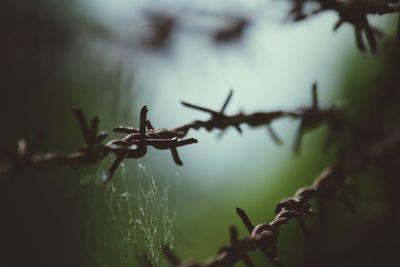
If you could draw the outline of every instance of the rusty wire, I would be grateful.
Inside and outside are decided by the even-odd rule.
[[[231,226],[230,230],[231,240],[228,246],[223,246],[219,251],[217,256],[208,260],[204,263],[195,263],[180,260],[167,245],[163,249],[163,253],[172,266],[181,267],[230,267],[241,261],[248,267],[253,267],[254,264],[246,253],[256,250],[263,254],[274,266],[282,266],[281,262],[278,256],[277,244],[280,227],[287,224],[292,220],[297,221],[302,231],[307,239],[311,239],[311,235],[306,225],[305,220],[310,217],[316,215],[317,211],[312,207],[310,202],[312,199],[316,200],[320,203],[319,207],[323,206],[323,202],[336,199],[340,200],[350,211],[354,211],[351,200],[354,195],[354,190],[346,180],[347,174],[346,168],[342,162],[337,162],[328,167],[317,177],[312,185],[298,190],[293,197],[287,198],[278,203],[275,210],[276,215],[271,222],[260,224],[254,226],[246,212],[240,208],[236,208],[236,211],[250,235],[240,240],[237,237],[237,232],[235,227]]]
[[[41,134],[36,137],[32,144],[28,144],[24,139],[20,139],[17,143],[17,151],[9,157],[0,161],[0,177],[10,175],[24,170],[47,169],[62,165],[68,165],[76,167],[86,165],[97,163],[111,153],[116,154],[116,159],[108,171],[105,182],[108,182],[123,159],[128,158],[142,158],[147,152],[147,147],[150,146],[160,150],[168,149],[171,150],[173,158],[178,165],[182,165],[176,148],[198,142],[195,138],[182,139],[175,136],[170,136],[149,134],[146,132],[151,126],[150,122],[146,119],[147,113],[147,108],[145,105],[140,112],[140,128],[134,133],[127,135],[126,138],[113,140],[105,144],[103,142],[108,135],[104,132],[98,133],[99,118],[95,117],[89,123],[86,119],[81,109],[75,107],[73,110],[85,142],[81,149],[77,152],[67,153],[50,152],[42,154],[36,154],[43,140],[43,135]]]
[[[225,110],[233,95],[233,91],[230,92],[221,109],[216,111],[185,102],[181,103],[186,107],[202,111],[210,114],[211,118],[207,120],[197,120],[172,129],[155,129],[147,118],[147,106],[142,107],[140,114],[140,127],[136,128],[124,126],[118,126],[114,128],[114,132],[125,134],[125,137],[104,143],[107,134],[103,132],[98,133],[99,118],[94,117],[89,123],[80,108],[74,108],[73,110],[85,142],[81,149],[76,152],[66,154],[55,152],[41,154],[37,153],[43,139],[40,134],[30,145],[23,139],[19,140],[17,151],[12,155],[0,162],[0,177],[24,170],[43,169],[49,169],[60,165],[81,166],[97,163],[110,154],[114,154],[116,157],[107,173],[105,181],[109,182],[120,164],[124,159],[131,158],[137,159],[145,156],[149,146],[159,150],[170,150],[174,162],[178,165],[184,165],[179,156],[177,148],[198,142],[195,138],[185,138],[190,129],[197,130],[202,128],[208,131],[216,129],[223,131],[231,127],[242,133],[241,125],[246,124],[252,128],[265,126],[273,141],[280,145],[282,142],[271,126],[274,121],[283,118],[291,118],[300,120],[300,125],[295,143],[295,152],[300,149],[301,138],[306,131],[325,123],[333,130],[344,123],[343,112],[335,106],[323,110],[318,107],[316,83],[312,88],[312,106],[290,111],[257,112],[249,114],[240,113],[230,116],[225,114]]]
[[[368,15],[383,15],[400,12],[400,0],[291,0],[291,7],[288,15],[288,19],[296,22],[301,21],[326,11],[334,11],[339,17],[333,28],[336,32],[345,22],[351,24],[354,30],[356,45],[360,51],[366,51],[365,38],[371,52],[375,53],[378,48],[377,39],[383,37],[383,33],[378,28],[371,26],[368,19]],[[152,35],[143,42],[145,46],[152,49],[156,48],[158,49],[165,48],[168,41],[172,38],[173,32],[184,27],[179,27],[180,24],[185,24],[181,17],[181,13],[168,12],[164,11],[148,12],[147,16]],[[244,14],[227,15],[222,13],[218,14],[211,12],[194,11],[186,10],[187,15],[200,15],[204,17],[216,17],[228,21],[227,26],[221,29],[217,29],[210,34],[215,43],[226,43],[238,41],[242,38],[243,34],[251,25],[255,23],[256,19]],[[315,4],[315,9],[309,12],[306,6],[311,3]],[[191,29],[191,32],[205,33],[203,29]]]
[[[305,13],[305,4],[312,1],[307,0],[293,0],[293,5],[289,16],[296,21],[302,20],[310,16],[326,11],[335,11],[339,17],[339,19],[334,26],[335,31],[339,29],[344,23],[348,23],[352,25],[354,29],[356,44],[359,50],[364,52],[366,49],[363,37],[364,34],[372,54],[376,52],[378,48],[377,42],[377,38],[383,37],[383,33],[378,29],[370,25],[367,15],[382,15],[400,12],[400,1],[396,0],[383,0],[379,1],[363,0],[323,0],[315,1],[319,4],[318,8],[309,14]]]
[[[124,138],[112,140],[104,144],[107,133],[98,131],[99,119],[95,117],[87,121],[81,109],[75,107],[73,110],[84,139],[84,144],[78,151],[70,153],[51,152],[40,154],[38,152],[43,141],[43,134],[38,134],[30,144],[24,139],[18,140],[15,153],[0,161],[0,178],[23,170],[48,169],[62,165],[79,166],[97,163],[110,154],[114,154],[116,158],[108,171],[106,181],[110,180],[120,164],[126,158],[140,158],[146,155],[148,145],[160,150],[169,150],[176,165],[183,165],[176,148],[197,143],[195,138],[184,139],[191,129],[196,130],[203,128],[209,131],[216,129],[223,130],[232,127],[242,134],[241,124],[246,124],[252,128],[265,126],[273,141],[278,144],[282,142],[271,126],[274,121],[284,118],[300,119],[300,125],[294,146],[296,151],[300,150],[302,137],[306,131],[326,123],[332,132],[337,132],[337,129],[346,125],[342,111],[335,107],[324,109],[319,109],[316,84],[312,90],[312,106],[292,111],[259,112],[248,114],[240,113],[230,116],[225,114],[225,110],[232,96],[232,90],[220,111],[216,111],[186,102],[181,103],[186,107],[209,113],[212,117],[207,120],[197,120],[172,129],[155,129],[147,118],[147,107],[142,107],[140,114],[140,128],[120,126],[114,128],[115,132],[126,134]],[[249,232],[249,236],[239,239],[235,225],[229,228],[230,240],[229,244],[221,247],[216,256],[203,263],[182,261],[167,244],[163,248],[163,253],[172,266],[181,267],[216,267],[233,266],[241,260],[246,267],[255,266],[247,252],[258,250],[275,266],[282,266],[277,250],[278,236],[281,227],[294,220],[298,223],[306,239],[311,239],[312,235],[308,229],[305,220],[320,213],[325,201],[338,200],[352,212],[356,211],[351,199],[357,194],[346,178],[354,168],[350,169],[346,164],[346,160],[342,158],[325,169],[314,181],[312,185],[299,189],[292,197],[284,199],[278,203],[275,210],[276,214],[272,221],[254,226],[247,213],[242,208],[236,208],[236,212]],[[327,11],[334,11],[340,16],[333,30],[339,29],[345,22],[351,24],[354,29],[357,47],[362,51],[366,50],[364,34],[371,52],[377,52],[377,38],[383,34],[369,23],[367,15],[381,15],[400,12],[399,0],[370,1],[366,0],[357,1],[321,0],[317,1],[320,7],[309,15],[304,12],[305,3],[311,0],[293,0],[293,6],[290,15],[296,21],[302,20],[312,15]],[[233,23],[231,27],[215,34],[216,41],[235,39],[241,35],[248,22],[238,18],[237,23]],[[173,18],[166,18],[167,22],[159,21],[154,27],[165,27],[154,35],[160,34],[162,38],[149,41],[153,46],[162,46],[175,24]],[[393,141],[399,146],[400,140],[399,129],[397,129],[392,138],[388,138],[383,144],[379,143],[378,148],[374,150],[375,158],[379,158],[380,154],[393,148]],[[151,267],[147,256],[142,256],[144,266]],[[312,207],[311,200],[316,200],[318,204],[318,211]]]
[[[274,218],[268,223],[262,223],[254,226],[247,213],[242,208],[236,208],[236,212],[245,227],[249,233],[249,235],[239,240],[237,236],[237,229],[232,225],[229,230],[230,234],[230,240],[229,244],[221,247],[216,256],[210,258],[203,263],[198,263],[186,260],[181,260],[171,249],[170,245],[164,245],[162,252],[172,267],[231,267],[240,261],[247,267],[251,267],[255,266],[248,254],[250,252],[257,250],[270,262],[276,267],[283,266],[278,254],[278,236],[282,226],[287,224],[292,220],[297,222],[307,241],[309,241],[313,238],[306,224],[306,219],[317,215],[322,216],[327,202],[338,201],[354,215],[356,208],[353,203],[353,199],[358,196],[348,177],[355,173],[364,170],[381,159],[398,155],[398,149],[400,146],[400,129],[396,128],[384,139],[380,136],[369,142],[367,146],[370,153],[360,152],[357,160],[353,160],[356,156],[352,153],[353,149],[350,149],[348,155],[339,156],[337,161],[325,168],[323,172],[315,179],[311,185],[300,189],[291,197],[283,199],[276,205]],[[317,208],[313,207],[312,200],[317,202]]]

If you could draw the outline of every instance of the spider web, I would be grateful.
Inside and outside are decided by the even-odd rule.
[[[172,244],[173,240],[172,226],[176,211],[169,209],[168,196],[170,187],[168,184],[160,185],[145,165],[138,163],[136,169],[122,166],[121,176],[114,177],[112,182],[104,186],[102,180],[104,172],[92,177],[87,177],[81,180],[81,184],[87,184],[88,195],[86,209],[87,217],[85,227],[86,240],[85,247],[92,266],[117,266],[121,267],[128,266],[139,266],[138,262],[146,258],[155,266],[167,266],[165,260],[161,255],[161,247],[165,244]]]

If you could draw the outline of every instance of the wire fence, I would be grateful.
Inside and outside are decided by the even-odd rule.
[[[36,170],[45,170],[64,165],[76,167],[97,163],[111,154],[116,156],[106,175],[105,182],[110,181],[123,160],[132,158],[137,159],[145,156],[149,147],[161,150],[169,150],[176,165],[183,165],[177,149],[197,143],[196,139],[186,137],[191,130],[205,129],[209,131],[217,129],[222,131],[231,127],[242,133],[241,125],[247,125],[251,128],[265,127],[271,138],[277,144],[283,143],[272,127],[272,123],[279,119],[288,118],[299,120],[300,124],[294,144],[294,152],[301,150],[301,139],[306,132],[322,125],[327,125],[329,134],[327,144],[332,144],[338,136],[346,132],[361,133],[366,137],[341,151],[335,162],[326,168],[314,181],[311,185],[300,189],[291,197],[283,200],[277,204],[275,211],[276,215],[269,223],[254,225],[246,212],[240,208],[236,208],[236,212],[249,232],[249,236],[239,239],[236,227],[232,226],[229,229],[230,239],[229,244],[221,247],[217,255],[203,263],[196,263],[181,260],[166,243],[162,250],[164,255],[172,266],[181,267],[198,266],[209,267],[221,266],[225,267],[232,266],[241,261],[248,267],[255,266],[247,253],[257,250],[275,266],[283,266],[278,254],[278,236],[282,226],[293,220],[297,221],[306,239],[313,239],[305,221],[310,217],[322,214],[326,202],[339,201],[352,212],[356,211],[351,199],[357,194],[348,177],[368,167],[386,163],[390,160],[397,160],[400,143],[400,127],[393,127],[389,129],[366,123],[358,124],[350,121],[343,109],[334,106],[327,108],[320,108],[318,104],[317,85],[313,84],[312,89],[310,106],[288,111],[278,110],[268,112],[242,113],[226,115],[225,110],[233,95],[232,90],[219,111],[185,102],[181,103],[186,107],[210,114],[209,120],[196,120],[174,128],[167,129],[154,127],[147,117],[148,107],[143,107],[140,112],[139,127],[117,126],[112,130],[125,136],[120,139],[115,139],[106,143],[107,133],[99,131],[99,118],[86,119],[81,109],[75,107],[73,111],[82,134],[84,142],[83,146],[75,152],[67,153],[54,152],[38,153],[45,136],[41,133],[30,143],[21,138],[17,143],[16,150],[0,159],[0,179],[11,179],[15,173]],[[306,0],[294,0],[290,15],[293,20],[299,21],[326,11],[335,11],[339,18],[333,29],[337,30],[343,23],[350,23],[354,28],[356,44],[361,51],[366,51],[363,34],[371,51],[375,52],[378,48],[377,37],[381,36],[381,32],[369,24],[367,15],[380,15],[400,12],[399,0],[371,1],[349,1],[327,0],[316,1],[319,7],[310,13],[305,11]],[[143,266],[153,266],[144,255],[141,259]],[[317,208],[313,207],[312,201],[318,202]],[[242,22],[241,27],[246,27]]]
[[[118,126],[114,128],[114,132],[125,134],[125,137],[104,143],[107,136],[106,132],[98,132],[99,120],[96,116],[89,123],[80,108],[73,109],[78,124],[81,130],[84,141],[82,148],[75,152],[69,153],[50,152],[42,154],[36,154],[43,141],[43,134],[38,134],[30,145],[23,139],[19,139],[16,152],[0,162],[0,177],[10,176],[12,173],[30,170],[39,170],[48,169],[62,165],[69,165],[75,167],[97,163],[110,154],[114,154],[116,158],[108,170],[105,182],[109,182],[122,160],[132,158],[137,159],[145,156],[149,146],[159,150],[169,150],[176,165],[183,165],[176,148],[197,143],[195,138],[185,138],[189,131],[203,128],[209,131],[216,129],[223,130],[229,127],[235,128],[238,132],[242,133],[241,125],[246,124],[250,127],[258,127],[265,126],[272,139],[278,144],[283,143],[270,125],[276,120],[286,118],[293,118],[301,121],[295,144],[295,151],[299,151],[301,143],[301,137],[306,131],[325,123],[334,132],[344,124],[343,111],[335,107],[324,109],[318,108],[317,87],[315,83],[312,88],[312,106],[292,111],[282,111],[260,112],[248,114],[241,113],[229,116],[224,113],[234,91],[230,92],[220,111],[216,111],[184,102],[181,103],[186,107],[209,113],[211,118],[203,121],[197,120],[172,129],[155,129],[147,118],[148,109],[145,105],[140,111],[140,127],[136,128],[124,126]]]

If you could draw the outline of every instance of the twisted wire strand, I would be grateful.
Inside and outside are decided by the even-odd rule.
[[[43,136],[39,134],[30,145],[23,139],[19,140],[17,151],[13,154],[0,161],[0,178],[25,170],[46,170],[62,165],[69,165],[75,167],[97,163],[110,154],[114,154],[116,158],[108,170],[105,182],[110,181],[121,162],[125,159],[132,158],[136,159],[144,157],[147,153],[147,147],[152,147],[159,150],[170,150],[174,162],[178,165],[184,165],[178,154],[178,148],[197,143],[196,138],[186,138],[189,131],[203,128],[209,131],[216,129],[223,131],[231,127],[242,133],[241,125],[246,124],[251,128],[265,126],[273,141],[279,144],[283,143],[273,129],[271,124],[278,119],[287,118],[297,119],[301,121],[295,143],[295,150],[299,151],[301,138],[306,131],[326,123],[334,132],[339,125],[345,124],[342,110],[335,107],[320,109],[317,103],[317,87],[313,84],[312,91],[312,106],[290,111],[257,112],[249,114],[240,113],[228,116],[224,112],[232,97],[233,91],[230,92],[220,111],[215,111],[185,102],[181,103],[186,107],[209,113],[212,117],[207,120],[198,120],[170,129],[156,129],[147,118],[147,106],[142,107],[140,114],[140,127],[136,128],[124,126],[118,126],[114,128],[114,132],[125,134],[125,137],[104,143],[108,133],[98,132],[99,120],[96,116],[89,121],[85,117],[81,109],[75,107],[73,110],[84,139],[84,144],[78,151],[70,153],[49,152],[41,154],[37,152],[43,140]]]
[[[314,180],[311,185],[298,189],[293,196],[282,200],[276,205],[274,218],[269,223],[265,223],[254,225],[246,212],[240,208],[236,208],[236,212],[245,227],[248,231],[250,235],[238,240],[236,226],[230,226],[230,244],[222,246],[217,255],[207,260],[203,263],[198,263],[179,259],[167,244],[163,248],[163,254],[172,266],[177,267],[232,267],[238,262],[242,261],[246,267],[251,267],[255,266],[247,253],[257,250],[270,262],[277,267],[283,266],[278,254],[278,236],[282,226],[287,224],[293,220],[299,224],[300,228],[304,235],[306,240],[311,240],[312,236],[306,224],[306,219],[318,215],[322,216],[324,212],[326,202],[334,201],[338,201],[342,203],[344,207],[354,214],[356,209],[353,203],[353,198],[357,197],[357,193],[355,189],[351,184],[348,177],[359,171],[365,170],[365,167],[375,164],[381,160],[398,155],[398,150],[400,146],[400,128],[396,128],[386,136],[386,140],[379,137],[371,141],[368,145],[370,153],[360,155],[358,160],[351,160],[355,155],[340,156],[337,161],[325,168]],[[317,201],[318,210],[312,207],[311,200]]]
[[[350,201],[352,190],[350,185],[345,182],[346,172],[342,163],[334,163],[323,171],[314,181],[310,186],[299,189],[292,197],[284,199],[277,204],[275,211],[276,215],[271,222],[260,224],[254,226],[246,212],[240,208],[236,208],[236,211],[250,235],[239,240],[237,237],[237,229],[233,226],[230,227],[231,240],[228,246],[224,246],[219,250],[218,255],[208,260],[204,263],[196,263],[188,261],[182,261],[174,254],[168,245],[164,246],[163,253],[171,265],[177,267],[230,267],[241,261],[248,267],[255,266],[246,253],[257,250],[275,266],[283,266],[278,256],[277,244],[278,236],[281,226],[288,224],[292,219],[298,222],[306,238],[311,240],[311,235],[305,223],[307,218],[317,215],[317,211],[311,207],[310,200],[315,199],[321,202],[334,199]]]
[[[367,49],[366,44],[368,44],[369,48],[372,53],[376,53],[378,49],[378,39],[383,37],[383,33],[377,28],[370,25],[368,16],[372,15],[377,16],[396,13],[400,12],[400,0],[289,0],[291,5],[287,20],[296,22],[304,20],[324,12],[333,11],[338,15],[339,19],[334,25],[333,29],[336,31],[345,23],[349,23],[353,27],[355,36],[355,42],[358,49],[364,53]],[[192,15],[210,17],[223,19],[229,22],[226,27],[214,30],[210,34],[215,43],[227,43],[241,40],[246,29],[255,23],[256,18],[243,14],[238,14],[234,15],[227,11],[228,14],[197,10],[185,10],[185,16]],[[150,12],[147,17],[153,34],[144,43],[145,47],[155,49],[163,49],[167,47],[174,31],[186,27],[180,27],[182,16],[182,12],[174,12],[158,11],[156,12]],[[204,29],[198,29],[191,26],[191,32],[204,33]],[[311,3],[315,8],[310,11]]]

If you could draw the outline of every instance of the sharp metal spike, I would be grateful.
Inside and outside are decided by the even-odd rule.
[[[174,161],[178,166],[182,166],[183,164],[183,163],[180,158],[177,150],[176,147],[172,147],[174,148],[170,148],[171,153]]]
[[[231,88],[227,98],[224,103],[221,109],[220,113],[223,114],[232,97],[233,93],[233,91]]]
[[[212,114],[212,115],[217,114],[219,113],[217,112],[216,112],[210,109],[202,107],[195,105],[182,101],[181,100],[181,104],[185,106],[186,107],[198,110]]]
[[[318,93],[317,84],[315,81],[312,86],[312,108],[318,110],[319,106],[318,101]]]
[[[104,183],[106,184],[110,181],[114,174],[117,169],[124,158],[124,156],[122,155],[118,155],[109,169],[106,175],[106,179]]]
[[[283,145],[283,142],[276,133],[272,127],[271,124],[267,124],[267,130],[271,138],[275,144],[279,145]]]

